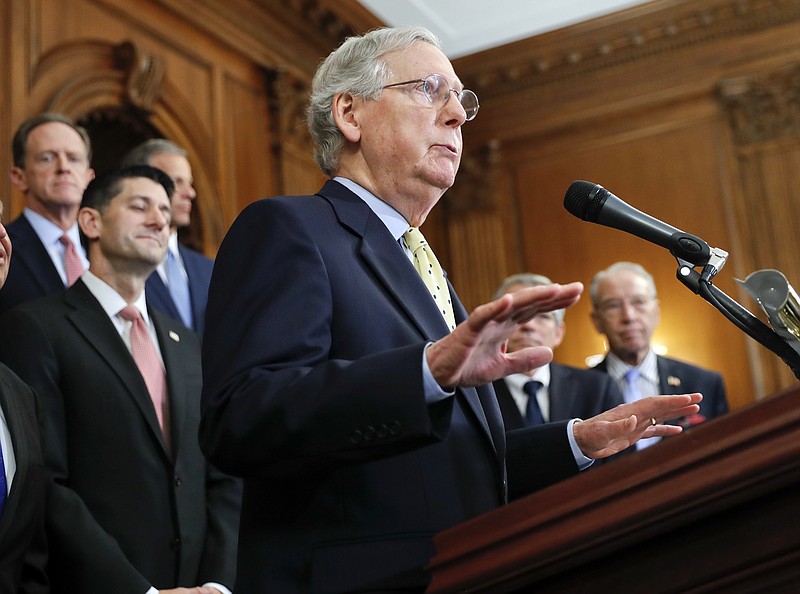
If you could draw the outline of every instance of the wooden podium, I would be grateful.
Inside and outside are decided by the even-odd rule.
[[[432,577],[428,593],[473,592],[597,593],[606,594],[669,592],[779,593],[800,591],[800,385],[653,446],[587,472],[436,535],[436,554],[429,567]]]

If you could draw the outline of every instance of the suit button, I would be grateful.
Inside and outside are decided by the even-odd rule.
[[[387,437],[389,433],[389,429],[386,424],[381,424],[376,428],[378,438],[383,439]]]
[[[401,431],[401,425],[399,421],[393,421],[389,424],[388,428],[390,435],[395,436],[399,435]]]
[[[352,434],[350,439],[353,444],[357,444],[361,443],[364,437],[361,431],[359,430],[354,430]]]
[[[367,426],[365,431],[364,434],[364,439],[367,441],[372,441],[375,439],[376,435],[376,431],[374,427],[372,426]]]
[[[181,545],[181,542],[180,538],[175,538],[170,545],[170,549],[174,551],[180,549]]]
[[[180,487],[182,483],[182,481],[179,475],[176,474],[174,477],[174,483],[176,487]]]

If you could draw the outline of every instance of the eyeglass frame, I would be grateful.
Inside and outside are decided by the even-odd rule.
[[[630,306],[638,313],[642,314],[647,313],[650,307],[658,301],[657,297],[649,295],[639,295],[634,297],[629,300],[619,299],[614,298],[605,300],[597,305],[596,309],[602,315],[606,317],[613,318],[619,317],[626,306]]]
[[[430,78],[434,76],[440,78],[447,87],[448,91],[442,107],[448,103],[451,93],[455,94],[466,115],[465,121],[472,121],[476,117],[480,107],[478,96],[474,91],[464,88],[460,92],[453,89],[445,76],[438,73],[432,73],[423,78],[388,84],[381,87],[383,89],[391,88],[411,84],[416,84],[425,83]],[[476,106],[473,114],[470,116],[463,104],[460,98],[466,93],[471,94],[475,99]],[[423,91],[426,97],[428,97],[431,105],[436,105],[429,93]]]

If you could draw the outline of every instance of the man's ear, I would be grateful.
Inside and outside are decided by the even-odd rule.
[[[102,217],[99,211],[93,208],[83,207],[79,211],[77,220],[80,228],[84,235],[90,240],[98,238],[102,228]]]
[[[14,165],[10,170],[10,178],[12,185],[22,192],[24,193],[27,192],[28,188],[27,180],[24,171],[20,168]]]
[[[346,139],[352,143],[357,143],[360,139],[361,133],[357,115],[357,108],[358,104],[355,97],[350,93],[341,93],[334,96],[332,104],[332,111],[334,120],[337,126]]]

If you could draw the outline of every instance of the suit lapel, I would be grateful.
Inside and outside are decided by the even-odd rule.
[[[179,439],[185,424],[187,402],[186,387],[186,382],[181,380],[187,377],[186,363],[182,353],[181,336],[187,330],[182,330],[183,326],[178,326],[174,320],[149,309],[155,327],[160,348],[166,371],[168,391],[170,416],[170,429],[172,452],[173,459],[177,459]]]
[[[13,242],[15,267],[26,268],[31,277],[37,284],[42,295],[52,293],[64,288],[64,284],[45,247],[25,216],[21,215],[15,222],[10,225],[8,230]]]
[[[565,394],[561,389],[567,379],[567,370],[551,362],[550,367],[550,383],[548,387],[549,409],[549,420],[564,418],[565,411],[571,409],[572,399],[576,396],[568,391]]]
[[[4,541],[4,536],[12,522],[13,517],[18,513],[16,509],[22,504],[21,499],[23,494],[21,490],[26,483],[31,461],[31,439],[38,437],[29,435],[24,418],[24,403],[16,401],[17,399],[28,395],[15,392],[8,382],[4,370],[0,374],[0,401],[6,421],[10,435],[16,467],[14,476],[6,502],[6,508],[0,521],[0,541]]]
[[[672,362],[664,357],[657,356],[657,367],[659,380],[660,394],[668,395],[671,394],[679,394],[685,391],[681,386],[681,381]]]
[[[162,445],[163,452],[167,455],[167,451],[164,446],[163,437],[147,387],[141,374],[128,349],[111,321],[99,303],[82,281],[78,280],[74,285],[65,292],[65,301],[73,310],[67,314],[67,318],[119,378],[129,396],[133,399],[142,414],[149,429]]]
[[[180,315],[168,290],[157,271],[153,271],[148,278],[145,285],[146,299],[148,303],[154,304],[173,318],[180,319]]]
[[[365,262],[376,275],[385,291],[390,295],[425,340],[434,341],[446,335],[449,331],[445,321],[431,298],[426,287],[403,250],[390,234],[383,223],[361,199],[339,183],[328,181],[319,193],[330,202],[340,222],[362,238],[360,253]],[[489,388],[490,397],[481,398],[475,388],[460,389],[469,408],[493,446],[502,438],[503,423],[493,390]],[[468,316],[448,280],[448,287],[453,305],[456,322],[460,323]]]

